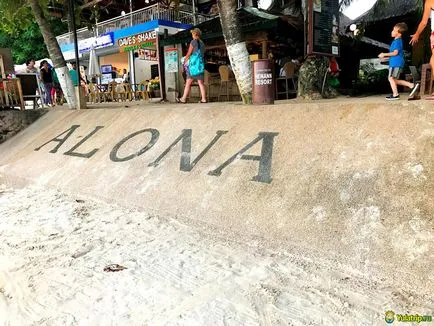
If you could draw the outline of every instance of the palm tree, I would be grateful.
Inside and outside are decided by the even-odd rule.
[[[229,58],[240,92],[244,104],[248,104],[251,103],[252,97],[252,73],[249,58],[249,56],[245,42],[242,41],[241,36],[240,24],[236,15],[237,5],[236,0],[219,0],[217,1],[220,14],[220,19],[223,33]]]
[[[30,7],[43,36],[49,54],[54,66],[56,67],[56,71],[65,97],[70,108],[76,108],[76,100],[74,86],[70,77],[69,71],[55,36],[52,32],[40,4],[40,1],[36,0],[27,0],[27,2]]]

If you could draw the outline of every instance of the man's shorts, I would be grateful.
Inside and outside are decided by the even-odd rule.
[[[389,67],[389,75],[387,76],[397,79],[400,77],[401,73],[401,68],[399,67]]]
[[[433,51],[434,47],[434,31],[432,31],[430,37],[431,48]]]

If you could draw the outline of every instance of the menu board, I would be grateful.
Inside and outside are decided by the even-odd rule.
[[[332,56],[340,56],[339,35],[339,0],[309,0],[308,7],[308,15],[309,19],[308,30],[308,35],[307,54],[318,54]]]

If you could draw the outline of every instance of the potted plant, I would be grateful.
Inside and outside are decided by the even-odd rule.
[[[152,93],[153,97],[161,97],[160,92],[160,81],[158,76],[149,81],[149,86],[150,90]]]

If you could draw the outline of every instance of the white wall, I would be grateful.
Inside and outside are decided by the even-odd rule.
[[[168,30],[168,34],[170,35],[178,33],[178,32],[183,30],[185,29],[171,27],[162,25],[160,25],[158,29],[157,29],[160,34],[164,34],[164,30],[166,29]]]
[[[158,62],[159,61],[155,61],[141,60],[135,57],[135,65],[136,83],[139,83],[144,80],[147,80],[151,79],[151,65],[157,64]]]

